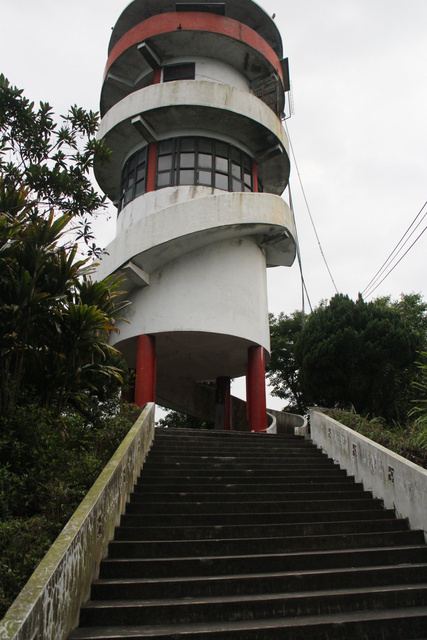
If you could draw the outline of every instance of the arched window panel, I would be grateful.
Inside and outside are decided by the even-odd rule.
[[[147,147],[144,147],[129,158],[122,169],[120,196],[118,211],[119,212],[130,202],[146,192],[147,157]]]
[[[186,136],[164,140],[158,143],[156,174],[156,190],[170,186],[189,185],[199,185],[212,187],[226,191],[241,192],[252,192],[254,188],[253,171],[253,161],[247,154],[230,144],[208,138]],[[132,155],[126,162],[122,170],[120,198],[118,209],[118,213],[130,202],[146,192],[148,152],[148,147],[146,146]]]
[[[156,178],[156,188],[160,189],[168,186],[191,185],[199,185],[208,186],[227,191],[242,192],[253,192],[253,178],[252,161],[249,156],[236,147],[224,142],[202,137],[183,137],[169,139],[159,142]]]

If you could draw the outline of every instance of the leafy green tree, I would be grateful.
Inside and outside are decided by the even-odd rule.
[[[427,302],[424,301],[421,294],[412,293],[410,294],[402,294],[398,300],[392,300],[388,297],[388,305],[397,311],[406,325],[416,337],[417,343],[417,358],[401,375],[401,388],[406,390],[407,402],[408,408],[415,401],[420,399],[420,395],[424,379],[422,363],[422,356],[423,352],[427,352]],[[427,400],[427,388],[424,388],[424,395]]]
[[[324,302],[310,315],[304,319],[299,313],[271,319],[272,355],[268,373],[274,394],[287,400],[290,409],[303,412],[311,405],[344,408],[353,407],[361,414],[371,413],[393,420],[405,420],[414,398],[413,382],[420,374],[416,364],[419,352],[425,347],[427,334],[427,307],[419,294],[401,295],[399,302],[384,297],[367,304],[360,296],[356,303],[347,296],[337,295],[329,302]]]
[[[94,257],[100,253],[93,240],[90,223],[92,217],[103,210],[104,199],[95,192],[89,179],[94,157],[108,158],[107,150],[95,138],[98,122],[97,114],[74,107],[57,125],[49,105],[42,103],[38,109],[0,75],[0,451],[0,618],[129,429],[134,416],[126,416],[126,407],[119,407],[118,392],[125,366],[121,357],[108,343],[108,337],[126,302],[118,302],[120,281],[112,277],[98,283],[91,278],[93,268],[78,247]]]
[[[413,383],[413,386],[416,393],[416,398],[413,402],[414,405],[408,414],[415,419],[414,425],[417,432],[416,436],[418,444],[419,444],[427,448],[427,352],[425,351],[420,354],[420,360],[417,364],[419,369],[419,375]]]
[[[343,295],[337,295],[326,305],[322,305],[310,315],[295,344],[295,356],[300,367],[299,376],[302,391],[309,403],[332,407],[347,407],[352,405],[358,413],[370,413],[397,420],[405,417],[408,409],[407,400],[407,390],[401,387],[407,369],[412,366],[416,359],[418,343],[416,334],[395,309],[375,302],[366,303],[360,298],[355,302]]]
[[[304,413],[306,408],[299,381],[299,367],[296,361],[294,352],[295,341],[302,330],[305,317],[302,311],[297,311],[287,316],[281,312],[277,318],[270,314],[270,325],[271,357],[266,369],[268,379],[273,390],[271,394],[286,401],[286,409],[298,413]]]
[[[176,411],[171,410],[162,418],[158,421],[157,426],[165,428],[184,429],[214,429],[214,424],[201,418],[200,418]]]
[[[33,390],[44,407],[54,406],[58,416],[70,400],[83,404],[89,390],[97,390],[94,381],[99,374],[120,379],[120,370],[108,362],[115,352],[107,343],[109,332],[114,330],[114,322],[124,305],[114,305],[114,298],[118,295],[119,281],[112,278],[99,282],[92,282],[86,260],[77,260],[77,246],[60,245],[60,241],[68,224],[69,216],[63,215],[55,219],[53,213],[46,217],[34,215],[34,207],[27,205],[25,199],[20,202],[21,209],[12,217],[6,210],[6,198],[2,198],[4,183],[0,178],[0,312],[0,412],[6,415],[12,411],[24,388]]]
[[[105,206],[106,198],[95,191],[90,180],[90,173],[95,158],[107,161],[111,155],[104,142],[96,139],[99,120],[98,113],[75,106],[71,107],[67,115],[61,117],[61,123],[55,121],[52,109],[48,103],[40,103],[38,108],[23,95],[23,91],[12,86],[6,78],[0,74],[0,173],[3,177],[4,189],[19,194],[24,189],[27,202],[38,209],[35,213],[38,217],[44,215],[49,216],[51,211],[55,211],[55,216],[66,215],[72,220],[76,238],[84,240],[88,246],[91,254],[99,255],[101,249],[94,244],[90,223],[91,218],[97,215]],[[13,207],[7,212],[13,216]]]
[[[94,139],[98,121],[97,114],[73,107],[60,128],[54,122],[49,105],[42,103],[38,110],[0,75],[0,406],[0,413],[8,416],[23,397],[23,391],[30,391],[44,407],[52,407],[58,416],[69,403],[84,409],[91,394],[102,392],[101,378],[121,380],[121,367],[117,365],[117,352],[108,345],[107,339],[125,303],[116,304],[120,282],[112,277],[101,282],[92,282],[88,258],[79,260],[77,241],[82,238],[88,245],[92,239],[88,218],[102,208],[104,201],[92,188],[88,174],[95,156],[108,157],[104,147]],[[93,243],[88,253],[99,253]]]

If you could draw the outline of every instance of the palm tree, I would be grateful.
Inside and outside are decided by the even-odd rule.
[[[82,404],[89,391],[95,392],[100,377],[121,379],[120,369],[109,362],[115,351],[107,342],[109,333],[114,330],[114,320],[127,303],[116,305],[114,301],[120,294],[120,281],[111,277],[101,282],[92,282],[88,260],[77,259],[77,246],[64,244],[64,239],[70,220],[68,215],[55,216],[51,211],[47,217],[37,215],[37,206],[27,200],[27,191],[6,185],[0,175],[0,379],[1,383],[0,410],[4,416],[10,413],[24,389],[33,389],[45,407],[55,407],[56,414],[60,413],[71,399]]]

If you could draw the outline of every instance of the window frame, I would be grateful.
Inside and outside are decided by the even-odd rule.
[[[120,194],[118,208],[118,213],[133,200],[146,193],[147,183],[148,153],[148,145],[139,149],[128,158],[122,168],[120,186]],[[138,173],[142,168],[142,175],[138,177]],[[139,193],[138,189],[142,184],[142,189]]]
[[[156,190],[170,186],[180,186],[185,185],[206,186],[232,192],[254,192],[253,162],[249,155],[234,145],[216,139],[199,136],[182,136],[184,137],[169,138],[159,142],[156,166]],[[191,164],[191,155],[195,161]],[[211,162],[207,161],[210,156],[212,158]],[[165,167],[160,169],[161,162]],[[189,172],[193,172],[192,179]],[[164,158],[170,158],[169,162]],[[240,175],[236,174],[238,169]]]

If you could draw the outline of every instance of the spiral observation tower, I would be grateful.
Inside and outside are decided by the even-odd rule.
[[[247,416],[251,431],[266,429],[265,362],[270,353],[266,279],[266,268],[292,265],[295,255],[295,230],[291,211],[281,196],[288,183],[290,166],[288,144],[281,120],[288,83],[287,62],[283,57],[281,37],[272,18],[252,0],[227,0],[223,2],[155,0],[135,0],[128,5],[113,28],[101,94],[101,122],[99,134],[112,150],[112,163],[95,165],[97,183],[117,207],[117,232],[98,268],[98,279],[113,273],[124,274],[126,297],[132,302],[111,341],[136,371],[135,403],[154,401],[171,408],[206,417],[213,415],[205,382],[216,383],[216,426],[230,428],[230,378],[247,376]]]

